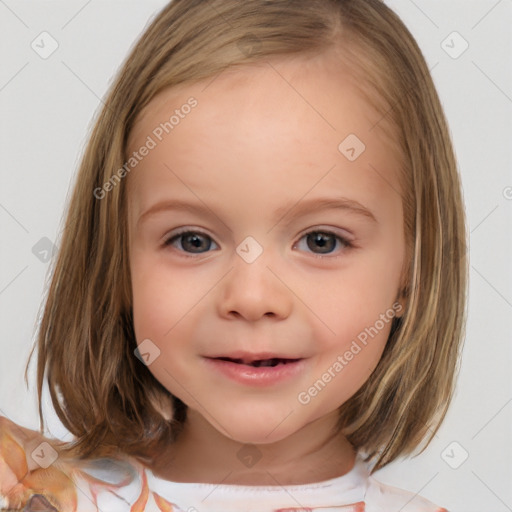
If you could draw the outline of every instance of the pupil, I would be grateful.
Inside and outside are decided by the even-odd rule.
[[[328,253],[334,250],[336,242],[335,238],[333,235],[325,233],[315,233],[308,235],[307,243],[309,248],[313,251],[320,249],[319,253]]]
[[[183,237],[184,240],[182,244],[186,250],[191,249],[189,252],[202,252],[201,249],[206,250],[210,249],[211,242],[207,241],[205,237],[197,234],[188,234]]]

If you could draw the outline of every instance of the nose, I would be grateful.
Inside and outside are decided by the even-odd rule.
[[[224,279],[218,303],[218,310],[220,315],[225,318],[240,318],[253,322],[265,317],[277,319],[286,319],[291,314],[293,303],[293,294],[278,276],[278,272],[269,268],[267,259],[262,257],[251,263],[246,262],[235,254],[234,267]]]

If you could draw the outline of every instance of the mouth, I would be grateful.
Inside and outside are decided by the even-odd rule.
[[[240,352],[235,352],[227,356],[223,354],[219,356],[211,356],[203,358],[207,364],[207,368],[211,368],[215,375],[221,375],[240,385],[253,387],[257,388],[284,384],[300,377],[305,371],[307,367],[307,358],[293,358],[287,357],[282,354],[278,354],[267,352],[254,353]]]
[[[211,359],[221,360],[243,365],[255,367],[275,367],[279,365],[284,365],[296,362],[300,360],[299,358],[295,359],[283,358],[277,358],[279,357],[260,359],[250,360],[246,360],[237,358],[223,357],[217,357]]]

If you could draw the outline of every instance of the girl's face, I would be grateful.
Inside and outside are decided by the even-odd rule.
[[[136,151],[137,162],[129,177],[129,239],[135,335],[150,371],[166,388],[226,436],[243,443],[267,443],[282,440],[313,421],[331,415],[361,387],[377,365],[389,335],[392,318],[402,312],[399,294],[405,249],[403,215],[398,174],[399,162],[386,121],[362,99],[345,69],[328,54],[313,59],[285,58],[222,73],[215,78],[162,92],[146,107],[129,139],[129,155]],[[269,368],[256,368],[240,362],[222,363],[217,357],[248,360],[278,358],[301,361]]]

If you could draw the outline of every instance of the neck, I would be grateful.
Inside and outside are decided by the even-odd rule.
[[[323,481],[344,475],[353,468],[355,460],[355,451],[344,435],[335,431],[336,412],[306,425],[298,431],[284,439],[273,443],[252,445],[238,442],[221,434],[200,414],[190,408],[183,429],[175,443],[149,466],[155,475],[166,480],[178,482],[217,483],[239,485],[297,485]]]

